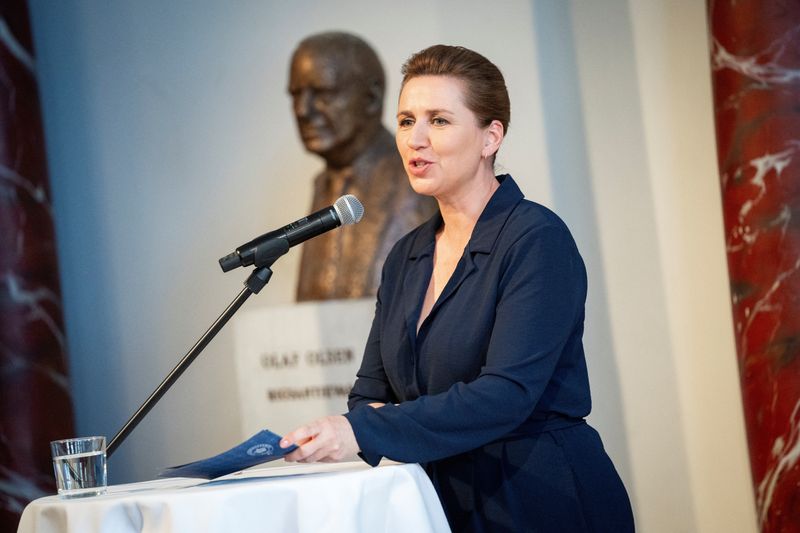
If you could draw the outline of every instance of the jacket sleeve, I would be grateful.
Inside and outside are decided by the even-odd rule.
[[[376,465],[383,456],[403,462],[427,462],[462,453],[497,439],[514,430],[529,417],[553,375],[564,347],[574,332],[581,330],[586,289],[585,270],[569,231],[563,226],[548,225],[529,230],[507,248],[498,284],[496,310],[484,366],[477,378],[468,383],[456,382],[444,393],[424,396],[398,405],[389,404],[377,409],[361,406],[361,402],[351,403],[351,411],[345,415],[352,425],[363,458],[370,464]],[[374,373],[372,384],[358,395],[386,396],[385,374],[380,380],[376,362],[366,362],[366,355],[363,370]],[[379,343],[372,336],[374,328],[369,343]]]

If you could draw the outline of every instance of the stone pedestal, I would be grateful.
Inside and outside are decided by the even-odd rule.
[[[375,311],[375,299],[353,300],[330,300],[323,302],[311,302],[241,311],[232,321],[236,347],[235,355],[242,420],[242,439],[248,438],[265,427],[281,435],[319,417],[347,412],[347,398],[360,366],[367,338]]]

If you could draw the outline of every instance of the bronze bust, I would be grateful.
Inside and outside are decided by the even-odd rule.
[[[375,51],[359,37],[342,32],[329,32],[309,36],[298,45],[292,57],[288,87],[300,136],[307,150],[322,157],[327,167],[315,178],[312,212],[330,205],[343,194],[354,194],[365,205],[365,216],[359,224],[340,228],[304,242],[297,293],[297,301],[370,297],[377,293],[383,262],[390,249],[398,239],[436,212],[436,202],[431,198],[417,195],[410,187],[392,135],[381,123],[385,82],[384,72]]]

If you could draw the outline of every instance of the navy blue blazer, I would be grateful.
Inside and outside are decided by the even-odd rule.
[[[432,271],[436,230],[443,224],[439,213],[395,244],[384,265],[374,319],[347,413],[364,460],[375,466],[384,456],[397,461],[423,463],[432,479],[454,531],[533,531],[549,522],[566,526],[561,517],[540,515],[560,506],[553,502],[553,485],[563,484],[564,472],[577,469],[553,436],[556,432],[583,460],[588,446],[591,472],[600,471],[600,490],[616,492],[617,499],[596,504],[630,508],[623,486],[595,433],[582,419],[590,412],[591,402],[582,339],[587,284],[585,267],[569,230],[557,215],[541,205],[526,200],[511,176],[499,176],[500,186],[484,209],[455,271],[417,333],[416,328]],[[582,483],[593,493],[595,472],[586,479],[572,472],[565,514],[578,521],[575,531],[590,530],[603,519],[592,516],[591,494],[581,497],[578,486]],[[555,461],[562,468],[546,479]],[[387,403],[377,410],[367,406],[371,402]],[[539,504],[530,506],[529,497],[539,498]]]

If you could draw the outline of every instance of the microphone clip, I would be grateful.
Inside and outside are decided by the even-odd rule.
[[[285,238],[271,239],[268,242],[262,243],[256,246],[253,265],[258,268],[265,267],[271,267],[274,262],[289,251],[290,247],[289,240]]]
[[[271,267],[277,259],[286,254],[290,248],[290,244],[287,238],[275,238],[271,239],[265,239],[258,243],[251,249],[253,260],[252,265],[258,268],[263,267]],[[227,272],[244,264],[238,248],[237,250],[218,260],[223,272]]]

